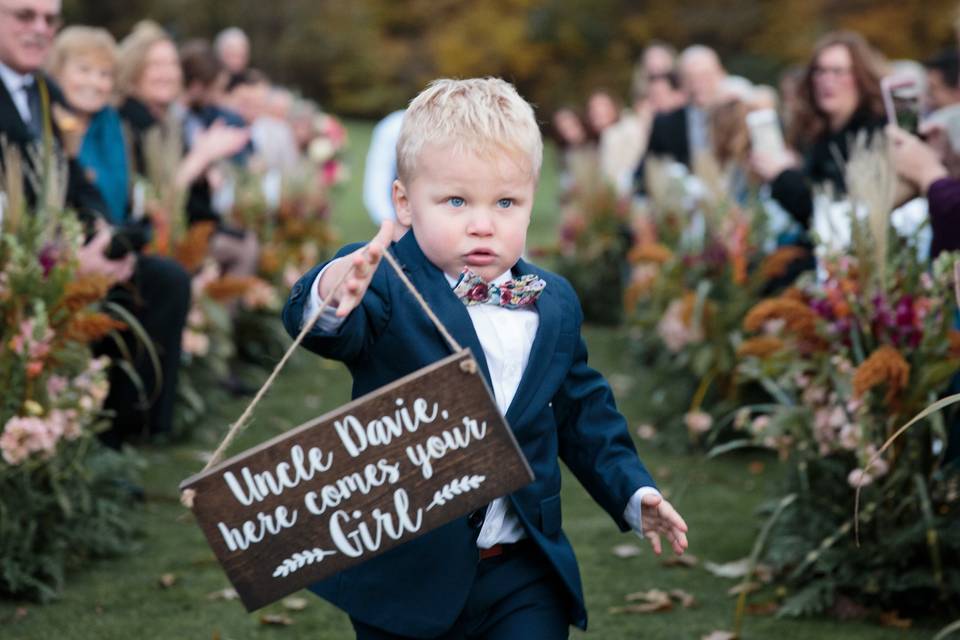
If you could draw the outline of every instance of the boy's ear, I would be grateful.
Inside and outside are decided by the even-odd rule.
[[[408,197],[406,187],[398,178],[393,182],[392,193],[392,199],[398,222],[405,227],[410,227],[412,220],[412,214]]]

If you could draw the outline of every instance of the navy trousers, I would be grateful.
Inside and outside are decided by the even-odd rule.
[[[520,638],[527,640],[564,640],[568,638],[569,624],[567,612],[567,596],[549,562],[531,542],[521,542],[516,549],[496,557],[480,560],[477,574],[465,607],[450,631],[432,640],[513,640]],[[358,640],[413,640],[407,636],[393,634],[373,627],[351,618]]]

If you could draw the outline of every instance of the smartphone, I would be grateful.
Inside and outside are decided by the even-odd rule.
[[[923,93],[919,79],[913,76],[903,75],[893,75],[882,78],[881,85],[882,95],[887,116],[889,122],[912,134],[917,135],[923,109],[922,101]]]
[[[772,109],[760,109],[747,113],[746,122],[748,128],[752,149],[756,152],[771,156],[777,156],[786,152],[783,134],[781,129],[777,112]]]

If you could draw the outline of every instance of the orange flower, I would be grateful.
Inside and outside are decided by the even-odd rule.
[[[67,283],[63,300],[61,304],[73,313],[91,304],[104,298],[111,285],[110,279],[102,275],[92,274],[80,277]]]
[[[682,298],[681,317],[682,321],[686,327],[692,328],[697,297],[694,292],[686,292]],[[706,328],[709,324],[714,311],[712,303],[708,300],[704,300],[702,311],[701,326]]]
[[[737,354],[738,358],[757,357],[762,359],[768,357],[781,350],[786,346],[782,339],[771,336],[760,336],[748,339],[741,343],[737,350]]]
[[[792,298],[779,297],[762,301],[753,307],[748,313],[743,322],[744,329],[749,332],[755,332],[761,329],[765,323],[771,320],[783,320],[787,331],[801,338],[816,338],[816,314],[804,303]]]
[[[948,334],[949,348],[949,353],[951,357],[960,357],[960,331],[956,330],[950,330]]]
[[[261,272],[270,275],[277,273],[282,266],[278,250],[273,245],[267,245],[262,248],[260,256],[259,268]]]
[[[212,299],[223,302],[229,301],[244,295],[248,290],[259,281],[253,277],[225,276],[209,283],[204,290]]]
[[[908,384],[910,372],[910,366],[899,352],[891,346],[885,344],[873,352],[856,370],[853,379],[854,397],[860,397],[871,389],[885,383],[888,389],[884,399],[888,405]]]
[[[764,258],[759,267],[760,272],[764,279],[770,280],[778,278],[786,274],[789,267],[792,263],[802,258],[806,257],[809,253],[806,249],[796,246],[783,246]]]
[[[121,331],[127,328],[126,324],[104,313],[98,312],[80,314],[71,319],[65,333],[67,339],[87,343],[96,342],[114,330]]]
[[[659,243],[648,242],[635,245],[628,254],[628,261],[633,264],[644,262],[650,262],[658,264],[662,264],[668,261],[672,258],[673,254],[670,249]]]
[[[206,221],[191,225],[182,241],[177,245],[175,259],[189,272],[195,272],[200,268],[208,252],[211,237],[215,230],[215,223],[211,221]]]

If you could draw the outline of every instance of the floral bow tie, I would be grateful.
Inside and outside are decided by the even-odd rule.
[[[524,275],[517,279],[509,280],[498,284],[494,283],[488,283],[468,268],[464,268],[459,280],[452,290],[467,306],[478,304],[491,304],[513,309],[533,304],[547,285],[544,280],[533,274]]]

